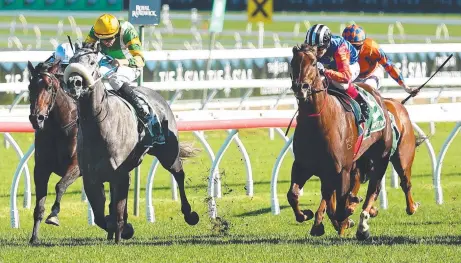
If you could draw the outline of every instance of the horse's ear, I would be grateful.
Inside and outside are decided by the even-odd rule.
[[[29,72],[29,76],[33,76],[32,75],[35,70],[35,69],[31,62],[29,60],[27,65]]]
[[[75,47],[75,52],[80,49],[82,48],[82,44],[81,41],[76,41],[74,45]]]
[[[292,53],[295,54],[299,49],[297,45],[292,48]]]
[[[54,61],[52,65],[49,69],[48,72],[54,74],[56,74],[58,71],[60,64],[61,60],[60,62],[60,59],[58,59]]]
[[[95,45],[95,51],[99,52],[97,53],[101,52],[102,49],[101,46],[100,42],[96,42]]]

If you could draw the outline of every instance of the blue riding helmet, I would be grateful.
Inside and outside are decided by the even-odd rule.
[[[69,61],[72,56],[73,58],[74,52],[70,44],[68,43],[63,43],[61,44],[60,45],[59,44],[54,53],[54,59],[59,59],[61,60],[61,64],[65,64],[65,65],[69,64]]]

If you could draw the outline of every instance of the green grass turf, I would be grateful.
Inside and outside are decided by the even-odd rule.
[[[39,246],[32,247],[28,245],[32,227],[33,206],[30,210],[22,208],[22,197],[17,198],[20,211],[20,229],[11,229],[9,223],[9,196],[12,177],[18,161],[14,151],[0,146],[0,262],[301,262],[459,262],[461,258],[460,192],[461,182],[460,173],[461,139],[456,137],[446,156],[443,168],[442,183],[444,194],[444,205],[435,205],[430,162],[424,145],[418,148],[412,176],[414,198],[422,204],[414,216],[407,216],[405,212],[405,199],[401,190],[390,188],[387,176],[389,210],[380,210],[379,216],[370,221],[372,238],[364,242],[355,241],[355,229],[348,230],[345,238],[338,238],[331,224],[326,220],[326,235],[322,237],[310,237],[309,232],[312,222],[297,223],[285,197],[289,184],[292,156],[288,154],[281,168],[278,187],[278,194],[282,213],[276,217],[270,213],[270,181],[272,167],[283,144],[279,138],[273,141],[268,140],[268,130],[242,130],[239,135],[250,154],[254,180],[254,198],[245,196],[245,171],[241,157],[236,146],[232,144],[221,163],[223,199],[217,199],[219,217],[228,223],[228,227],[208,219],[207,212],[207,177],[211,164],[205,153],[187,162],[185,166],[187,186],[186,190],[193,208],[201,217],[199,224],[193,227],[186,225],[180,212],[180,203],[171,200],[170,177],[162,168],[156,174],[153,197],[157,221],[153,224],[145,222],[145,192],[146,176],[152,157],[147,157],[142,165],[140,217],[133,216],[133,190],[129,196],[129,220],[135,227],[135,237],[117,246],[105,240],[105,233],[97,227],[87,225],[87,205],[80,201],[82,185],[81,178],[70,186],[62,201],[59,227],[42,224],[40,233],[41,241]],[[313,177],[306,185],[300,201],[303,209],[316,209],[319,201],[319,180]],[[437,124],[436,134],[430,139],[437,154],[454,125],[453,123]],[[225,137],[225,132],[205,132],[214,151],[218,150]],[[59,178],[53,174],[49,184],[45,217],[49,214],[55,195],[54,186]],[[33,135],[13,134],[23,149],[27,149],[33,139]],[[196,141],[190,133],[181,133],[181,141]],[[351,217],[358,223],[359,210]],[[364,197],[366,185],[362,185],[360,195]],[[28,166],[33,171],[33,157]],[[421,125],[424,130],[428,130],[428,125]],[[22,180],[19,189],[23,192]]]

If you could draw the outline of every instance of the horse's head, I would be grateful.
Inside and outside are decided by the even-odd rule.
[[[39,63],[35,68],[29,60],[28,64],[29,76],[29,82],[28,90],[29,88],[30,111],[29,119],[34,129],[36,130],[43,129],[45,121],[48,117],[55,104],[57,92],[60,87],[60,83],[55,75],[58,71],[60,66],[60,62],[56,61],[53,63]]]
[[[317,61],[316,57],[317,51],[317,47],[312,47],[306,44],[302,44],[301,46],[294,46],[292,50],[293,54],[293,57],[291,61],[292,75],[292,84],[291,88],[293,91],[297,99],[301,102],[307,101],[311,96],[311,95],[324,90],[322,89],[316,89],[321,82],[319,73],[316,65]]]
[[[64,73],[64,80],[67,84],[66,91],[72,98],[78,100],[82,95],[89,94],[100,75],[99,72],[98,55],[101,50],[98,42],[94,43],[86,44],[82,47],[77,43],[74,56],[70,59],[70,63]]]

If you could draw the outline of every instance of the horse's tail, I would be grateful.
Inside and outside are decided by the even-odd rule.
[[[197,148],[194,147],[192,142],[180,142],[179,145],[179,157],[182,159],[190,158],[192,157],[196,157],[201,151],[201,149]]]
[[[418,135],[416,136],[415,147],[417,147],[424,143],[429,137],[427,136]]]

